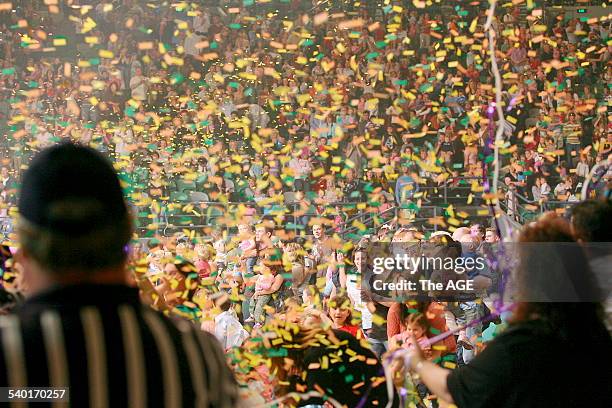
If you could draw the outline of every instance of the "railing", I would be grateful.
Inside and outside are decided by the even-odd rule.
[[[440,185],[437,186],[419,185],[419,192],[424,192],[423,197],[426,197],[430,203],[436,198],[437,203],[448,205],[449,204],[465,202],[472,191],[471,181],[476,181],[481,184],[483,183],[483,177],[461,177],[453,177],[446,180]],[[473,198],[479,200],[478,196]]]
[[[357,203],[351,202],[341,202],[326,204],[322,212],[316,211],[317,204],[312,203],[307,211],[303,213],[297,213],[302,207],[300,203],[291,202],[260,205],[255,202],[220,202],[200,201],[194,202],[171,203],[159,206],[159,211],[149,212],[150,207],[133,207],[136,214],[136,225],[139,235],[151,236],[157,234],[163,235],[183,229],[198,229],[214,227],[227,230],[233,232],[237,222],[241,218],[248,220],[252,218],[268,217],[273,218],[281,215],[285,224],[285,229],[297,231],[306,229],[313,218],[328,218],[334,216],[329,210],[338,206],[344,211],[350,213],[357,210]],[[173,210],[171,206],[178,207],[179,211]]]
[[[230,202],[226,203],[212,202],[194,202],[182,207],[180,211],[170,212],[163,208],[156,214],[141,213],[137,220],[137,228],[140,236],[168,235],[184,229],[191,230],[195,229],[216,228],[226,230],[230,233],[235,233],[237,221],[242,217],[246,219],[267,216],[271,217],[282,216],[285,230],[309,233],[308,229],[313,219],[335,217],[333,213],[310,211],[300,214],[296,213],[300,206],[296,203],[258,206],[254,203]],[[326,226],[328,233],[332,234],[336,233],[344,239],[353,239],[365,234],[375,233],[376,229],[386,223],[398,221],[404,218],[410,220],[411,224],[419,226],[424,230],[437,231],[439,227],[436,223],[430,224],[430,220],[443,216],[449,204],[415,206],[417,203],[408,203],[404,206],[393,206],[382,211],[374,211],[372,206],[363,210],[358,209],[358,203],[346,202],[327,204],[327,209],[339,206],[349,217],[338,224]],[[471,205],[463,208],[474,210],[471,219],[489,217],[476,214],[475,210],[481,210],[481,206]],[[409,218],[402,211],[411,213]],[[237,212],[239,208],[243,209],[242,213]],[[246,205],[250,210],[245,212]],[[182,211],[186,209],[192,212]]]
[[[382,225],[404,217],[401,210],[412,211],[410,222],[427,230],[437,231],[439,227],[436,223],[427,223],[430,219],[443,216],[450,203],[469,209],[481,209],[479,194],[474,194],[474,202],[467,206],[467,199],[472,190],[471,182],[475,180],[482,185],[482,177],[461,177],[450,179],[438,186],[420,186],[419,190],[427,200],[423,200],[420,207],[413,206],[412,210],[395,205],[382,211],[375,211],[373,205],[362,210],[357,202],[341,202],[326,204],[322,212],[316,210],[317,204],[311,203],[309,210],[301,214],[297,212],[303,205],[295,202],[282,202],[260,205],[256,202],[214,202],[210,201],[178,202],[161,202],[154,205],[139,206],[131,205],[135,215],[136,230],[140,237],[151,237],[157,235],[169,235],[177,231],[210,228],[220,228],[234,234],[236,222],[240,217],[253,218],[282,216],[285,229],[298,232],[303,231],[308,232],[310,221],[315,218],[331,218],[335,214],[329,210],[339,206],[349,217],[337,225],[327,226],[329,233],[337,233],[343,238],[349,238],[368,233],[373,233]],[[499,200],[501,208],[522,225],[538,217],[543,212],[571,207],[574,203],[554,200],[538,203],[513,191],[511,205],[504,199]],[[6,239],[12,230],[12,223],[10,217],[0,217],[0,236]],[[508,187],[501,181],[498,187],[500,192],[507,193]],[[474,214],[471,219],[489,217]]]
[[[512,218],[521,224],[524,224],[534,220],[544,213],[552,211],[566,211],[574,206],[577,202],[554,200],[544,200],[540,202],[523,196],[515,191],[508,189],[508,186],[501,182],[498,185],[498,191],[502,191],[506,195],[510,190],[510,200],[506,199],[500,200],[500,207]]]

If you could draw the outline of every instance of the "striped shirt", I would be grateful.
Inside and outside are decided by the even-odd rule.
[[[572,123],[566,123],[563,127],[563,135],[566,143],[569,144],[576,145],[580,144],[580,139],[582,136],[582,129],[580,124]]]
[[[168,407],[234,407],[237,397],[237,387],[218,341],[211,335],[200,330],[187,321],[174,321],[140,304],[137,289],[119,285],[76,285],[57,288],[31,298],[11,315],[0,318],[0,387],[69,387],[70,406],[79,407]],[[13,403],[14,407],[26,404]]]

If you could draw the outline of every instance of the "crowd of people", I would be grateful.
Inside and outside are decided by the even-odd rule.
[[[612,78],[610,20],[553,14],[542,4],[499,4],[492,19],[497,63],[501,75],[504,121],[497,116],[495,84],[486,28],[488,3],[397,1],[377,2],[223,1],[172,4],[121,0],[106,2],[30,2],[25,6],[0,10],[0,224],[7,245],[2,258],[9,259],[17,237],[12,219],[20,197],[20,181],[33,156],[62,141],[91,147],[113,162],[137,229],[129,251],[130,277],[144,303],[173,319],[190,321],[219,340],[248,407],[293,395],[294,405],[318,407],[338,401],[346,406],[437,405],[436,396],[470,407],[468,390],[455,373],[447,388],[406,375],[428,361],[447,370],[470,364],[510,322],[494,295],[504,283],[495,262],[503,238],[494,218],[474,218],[445,207],[444,217],[415,222],[421,206],[436,203],[436,189],[462,182],[471,187],[465,205],[487,205],[503,199],[510,216],[518,214],[521,202],[536,211],[556,208],[550,202],[577,202],[594,166],[604,164],[603,184],[610,179],[611,135],[609,112]],[[371,247],[391,242],[410,248],[433,246],[438,257],[488,259],[486,269],[469,273],[480,296],[469,301],[428,297],[395,302],[377,299],[363,289],[364,266],[371,263]],[[568,240],[606,242],[610,202],[593,200],[575,204],[571,220],[541,221]],[[3,270],[3,314],[22,301],[19,294],[35,291],[17,268]],[[500,152],[500,196],[490,196],[495,147]],[[592,269],[606,269],[607,252],[589,254]],[[398,349],[420,356],[422,363],[396,360]],[[347,221],[360,212],[374,215],[372,225]],[[494,146],[496,128],[503,127],[504,145]],[[169,222],[177,225],[177,234],[159,233]],[[64,182],[79,184],[79,167]],[[193,228],[193,215],[206,219],[205,225]],[[341,233],[349,225],[358,232],[347,237]],[[312,391],[318,395],[299,398],[292,394]],[[391,372],[393,387],[387,387],[386,372]],[[526,240],[550,239],[533,233]],[[433,344],[429,339],[452,332]]]
[[[95,151],[66,142],[41,153],[26,173],[19,200],[18,251],[3,247],[3,312],[22,321],[26,352],[14,341],[4,342],[0,355],[8,371],[0,371],[0,384],[18,384],[14,373],[23,363],[31,383],[71,384],[73,403],[111,398],[115,401],[143,398],[145,388],[133,389],[134,382],[144,381],[145,375],[125,353],[149,353],[162,370],[146,370],[147,388],[163,380],[153,393],[165,406],[210,397],[212,406],[306,406],[310,407],[341,406],[436,406],[443,401],[469,406],[491,403],[514,406],[537,402],[551,407],[567,401],[589,401],[589,406],[607,406],[611,396],[603,393],[610,359],[610,333],[605,329],[601,306],[608,293],[610,249],[607,242],[612,208],[609,198],[584,201],[573,207],[571,221],[551,212],[519,231],[517,252],[507,253],[496,230],[476,224],[426,236],[416,227],[386,225],[374,236],[365,236],[355,245],[327,235],[320,224],[313,225],[311,242],[283,241],[262,221],[254,230],[242,223],[231,242],[222,236],[208,245],[179,242],[173,237],[147,249],[145,260],[138,245],[128,249],[132,234],[131,217],[110,163]],[[369,285],[368,268],[383,245],[390,244],[413,257],[425,256],[454,261],[455,265],[468,265],[467,258],[485,258],[485,268],[420,267],[410,272],[440,283],[464,274],[473,282],[472,297],[451,296],[439,289],[426,289],[412,297],[380,299]],[[58,352],[65,346],[72,357],[63,362],[49,359],[49,378],[32,373],[44,371],[24,356]],[[586,329],[602,356],[596,365],[572,352],[561,362],[557,352],[582,349]],[[128,378],[103,376],[102,360],[114,371],[127,362]],[[85,367],[75,356],[85,352],[91,382],[86,387],[77,372]],[[12,339],[18,329],[14,319],[3,322],[3,337]],[[559,394],[542,372],[547,371],[565,385],[567,394]],[[217,388],[209,379],[205,389],[195,387],[201,375],[213,375],[219,373]],[[64,184],[64,178],[77,165],[82,171],[72,184]],[[577,381],[563,374],[562,366],[585,373]],[[496,273],[506,256],[517,271]],[[503,392],[510,381],[525,392]],[[515,287],[516,293],[504,294],[504,282]],[[140,324],[144,343],[131,332]],[[175,370],[177,384],[167,378],[167,370]],[[62,370],[70,370],[72,378],[60,377]],[[99,360],[108,347],[111,359]],[[110,329],[121,321],[120,332]]]
[[[575,201],[581,183],[595,164],[606,161],[610,152],[608,113],[610,94],[610,21],[550,15],[546,8],[499,7],[494,20],[505,115],[504,123],[487,113],[496,97],[484,30],[487,6],[449,3],[421,9],[403,1],[383,6],[338,2],[311,8],[304,2],[252,6],[222,2],[218,6],[151,6],[128,0],[94,4],[47,6],[35,2],[0,14],[2,33],[0,89],[0,126],[3,156],[3,206],[14,202],[14,188],[5,180],[18,177],[34,152],[66,138],[93,146],[113,158],[141,222],[162,222],[164,214],[181,211],[187,202],[251,202],[252,206],[286,214],[299,208],[316,215],[337,215],[336,203],[365,203],[373,211],[388,203],[399,206],[428,200],[433,187],[467,176],[477,196],[483,179],[490,177],[491,124],[504,126],[506,144],[502,147],[503,175],[511,211],[521,199],[537,205],[545,201]]]

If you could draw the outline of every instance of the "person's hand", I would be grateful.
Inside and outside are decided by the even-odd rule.
[[[425,361],[426,359],[418,341],[414,335],[409,338],[413,345],[408,352],[409,360],[408,358],[409,364],[409,368],[411,371],[415,371],[417,365]]]
[[[389,368],[393,382],[396,387],[400,387],[404,384],[404,380],[406,376],[406,368],[404,363],[404,359],[401,357],[397,357],[399,358],[394,358],[389,366]]]

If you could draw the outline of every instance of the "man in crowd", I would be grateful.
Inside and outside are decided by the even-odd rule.
[[[199,406],[232,407],[236,399],[237,388],[217,340],[211,335],[202,332],[186,321],[174,322],[141,304],[137,289],[126,286],[126,265],[132,233],[131,219],[117,177],[111,164],[91,149],[71,144],[62,144],[41,152],[24,175],[20,196],[18,233],[21,245],[17,258],[30,290],[30,298],[11,315],[4,318],[0,330],[0,337],[4,340],[0,349],[0,387],[68,387],[72,406],[163,406],[168,407]]]
[[[489,244],[494,244],[498,243],[500,239],[498,234],[495,228],[487,228],[485,234],[485,242]]]

